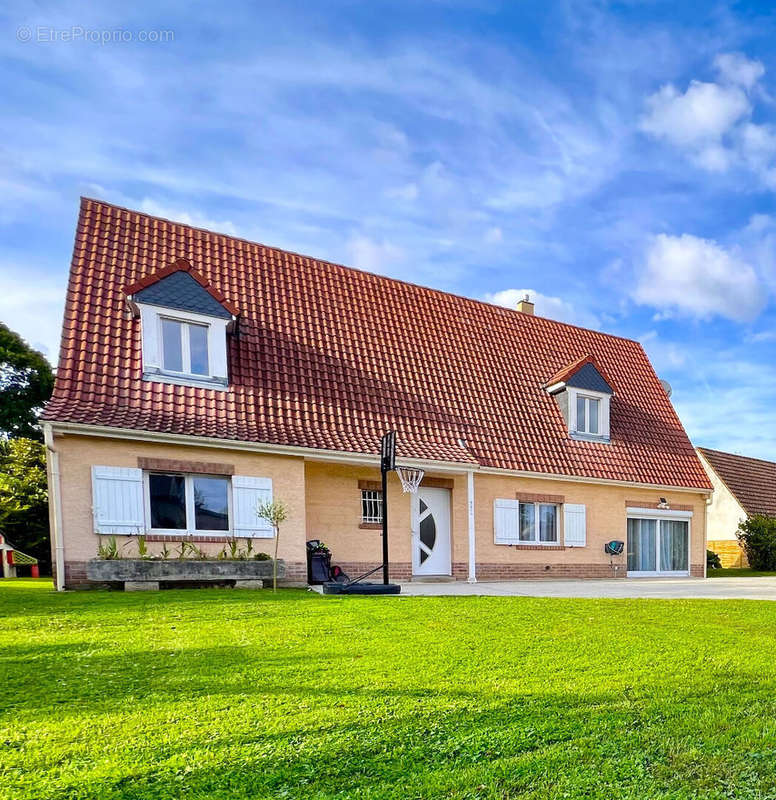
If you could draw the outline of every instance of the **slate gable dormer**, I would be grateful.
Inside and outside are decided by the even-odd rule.
[[[571,438],[593,441],[610,442],[610,418],[611,398],[614,393],[614,389],[592,356],[585,356],[560,371],[547,383],[545,389],[553,396],[561,411]]]
[[[153,381],[225,389],[228,385],[228,372],[226,339],[229,329],[237,315],[237,309],[183,258],[169,266],[142,279],[125,290],[133,309],[141,320],[143,379]]]
[[[135,302],[159,306],[167,308],[193,312],[222,319],[230,320],[233,315],[187,272],[178,271],[172,273],[153,284],[135,293],[133,297]]]

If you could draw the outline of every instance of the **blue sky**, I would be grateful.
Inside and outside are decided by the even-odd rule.
[[[538,313],[641,340],[660,376],[673,383],[675,406],[696,444],[776,459],[776,60],[773,56],[776,16],[766,5],[641,2],[420,2],[232,3],[228,7],[158,2],[129,4],[9,3],[0,12],[3,101],[0,105],[0,318],[54,359],[79,196],[84,194],[197,225],[509,306],[527,289],[536,296]]]

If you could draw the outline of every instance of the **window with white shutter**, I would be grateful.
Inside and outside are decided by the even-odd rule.
[[[262,478],[234,475],[232,479],[233,496],[234,536],[240,537],[273,538],[274,532],[270,524],[257,516],[256,511],[258,505],[272,501],[272,480],[268,478]]]
[[[495,544],[514,544],[519,543],[518,524],[518,508],[519,504],[516,499],[494,499],[494,540]]]
[[[581,504],[564,504],[564,542],[566,547],[582,547],[586,546],[586,506]]]
[[[92,466],[92,499],[95,531],[100,534],[129,535],[137,535],[143,533],[145,529],[142,470],[135,468]]]

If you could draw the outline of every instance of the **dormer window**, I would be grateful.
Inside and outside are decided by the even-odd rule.
[[[228,384],[227,355],[227,336],[236,319],[236,310],[185,261],[181,260],[127,289],[132,307],[140,318],[142,341],[143,379],[161,382],[224,389]]]
[[[554,397],[563,415],[570,437],[576,439],[606,442],[610,441],[610,400],[614,393],[612,386],[592,356],[586,356],[557,373],[544,388]]]
[[[599,435],[602,427],[600,418],[601,410],[601,399],[587,395],[577,394],[576,401],[577,414],[575,430],[578,433],[594,435]]]
[[[162,367],[165,372],[191,375],[201,377],[210,377],[208,349],[208,325],[197,324],[167,317],[160,317],[161,329],[162,357]]]
[[[609,395],[602,393],[593,394],[589,390],[581,391],[574,387],[568,387],[570,412],[568,421],[570,434],[582,437],[609,439]]]

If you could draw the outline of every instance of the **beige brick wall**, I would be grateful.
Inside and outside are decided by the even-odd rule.
[[[691,567],[694,575],[702,575],[705,561],[705,498],[699,493],[622,487],[566,481],[477,474],[475,478],[475,513],[477,572],[481,579],[532,577],[611,577],[610,559],[603,551],[604,542],[613,539],[626,540],[626,504],[654,507],[660,497],[666,497],[674,508],[678,506],[694,511],[691,523]],[[313,462],[306,465],[307,515],[307,539],[320,538],[331,548],[334,561],[350,572],[364,571],[381,560],[381,531],[360,529],[360,499],[359,480],[379,481],[379,470]],[[519,494],[562,497],[565,502],[585,504],[587,511],[587,546],[583,548],[550,548],[495,545],[493,526],[493,501],[497,498],[515,498]],[[402,578],[411,574],[410,495],[403,494],[396,475],[389,477],[389,539],[392,576]],[[446,478],[454,481],[451,497],[451,536],[453,575],[464,579],[468,572],[468,528],[466,474],[428,473],[434,477]],[[616,563],[620,564],[619,576],[625,576],[625,559],[623,555]]]
[[[235,474],[272,478],[274,498],[285,501],[289,508],[289,518],[281,529],[279,556],[291,564],[303,563],[305,559],[305,507],[304,462],[300,458],[249,453],[245,451],[177,445],[171,445],[72,435],[55,436],[55,446],[59,452],[62,493],[62,523],[64,535],[65,563],[80,564],[96,556],[99,538],[94,531],[92,508],[91,467],[95,465],[125,467],[137,467],[139,457],[215,462],[234,464]],[[253,539],[254,550],[273,553],[274,538]],[[215,554],[223,547],[223,543],[197,543],[204,551]],[[121,546],[127,545],[127,555],[136,552],[132,543],[135,537],[120,537],[116,538]],[[150,552],[160,552],[163,543],[150,541],[148,545]],[[82,567],[73,566],[73,573],[80,575]]]
[[[549,566],[548,578],[557,573],[560,565],[577,567],[583,577],[586,571],[600,573],[603,566],[609,575],[609,557],[603,552],[604,542],[613,539],[626,540],[626,505],[654,507],[660,497],[665,497],[674,508],[680,505],[693,509],[693,516],[691,522],[691,563],[697,575],[705,563],[705,498],[699,493],[675,492],[659,489],[637,489],[620,486],[553,480],[490,475],[475,475],[477,550],[477,562],[482,564],[525,565],[544,568]],[[549,494],[563,496],[565,502],[584,504],[586,508],[587,546],[582,548],[539,549],[494,544],[493,529],[493,501],[497,498],[514,498],[517,493]],[[624,573],[625,555],[618,559]]]
[[[380,482],[380,473],[378,468],[358,467],[310,461],[306,465],[307,517],[307,539],[322,539],[331,549],[335,563],[353,562],[359,565],[380,562],[382,558],[381,530],[360,528],[361,514],[359,480]],[[389,526],[390,561],[407,565],[411,563],[411,495],[402,492],[399,480],[394,472],[388,475]],[[466,476],[428,472],[428,477],[452,480],[454,485],[451,495],[451,539],[453,560],[468,558],[468,529],[466,503]],[[464,502],[456,502],[454,498],[462,498]]]
[[[139,457],[215,462],[234,465],[235,474],[272,477],[275,498],[284,500],[290,508],[290,518],[282,528],[279,555],[288,562],[291,579],[303,578],[306,539],[322,539],[332,550],[334,563],[340,563],[348,572],[357,574],[381,562],[381,531],[360,527],[360,480],[379,481],[378,469],[304,460],[296,457],[256,454],[238,450],[160,444],[68,435],[54,438],[60,454],[65,560],[75,581],[82,579],[85,562],[96,555],[99,537],[94,533],[91,492],[91,466],[96,465],[137,467]],[[626,539],[626,504],[652,506],[664,495],[674,507],[680,505],[694,510],[691,526],[691,567],[694,575],[702,574],[705,561],[705,499],[701,493],[638,489],[558,480],[475,474],[475,511],[477,570],[479,579],[534,577],[607,577],[612,574],[602,545],[610,539]],[[495,545],[493,538],[493,501],[497,498],[514,498],[519,494],[554,495],[570,503],[583,503],[587,509],[587,546],[583,548],[550,548]],[[411,576],[411,495],[403,494],[396,474],[389,475],[390,562],[395,579]],[[468,571],[468,519],[466,474],[428,473],[430,477],[451,480],[451,526],[452,570],[455,577],[465,578]],[[256,539],[254,548],[271,553],[274,544],[272,539]],[[202,549],[215,555],[223,543],[201,543]],[[149,550],[158,552],[163,544],[149,541]],[[134,537],[116,537],[122,546]],[[618,559],[624,576],[625,557]]]

